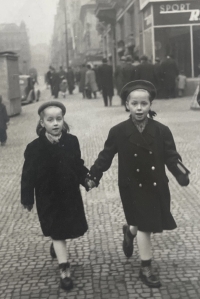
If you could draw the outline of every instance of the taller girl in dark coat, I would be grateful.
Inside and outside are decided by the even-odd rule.
[[[122,97],[126,102],[127,108],[130,110],[131,118],[111,128],[103,150],[100,153],[93,166],[91,167],[88,185],[91,188],[99,183],[104,171],[108,170],[111,165],[113,157],[118,153],[118,174],[119,190],[126,219],[128,224],[123,227],[124,238],[123,245],[124,252],[127,257],[131,257],[133,252],[133,240],[137,233],[137,238],[140,256],[142,261],[141,264],[140,276],[144,283],[151,287],[160,287],[160,281],[153,273],[151,266],[151,259],[152,257],[150,235],[165,230],[171,230],[176,228],[176,224],[170,212],[170,194],[168,184],[168,179],[165,172],[165,164],[175,177],[180,185],[185,186],[189,183],[187,172],[182,172],[179,167],[181,157],[178,153],[171,133],[168,127],[147,117],[148,113],[151,117],[154,113],[150,109],[152,101],[156,96],[155,88],[150,82],[139,80],[127,84],[122,90]]]
[[[84,162],[81,158],[81,154],[77,137],[68,133],[68,127],[64,120],[65,106],[57,101],[51,101],[42,105],[39,109],[40,121],[37,130],[39,137],[30,143],[25,150],[25,160],[23,168],[21,184],[21,202],[28,211],[32,209],[34,202],[34,191],[35,193],[37,210],[41,227],[44,235],[52,237],[51,253],[52,257],[57,256],[59,264],[61,276],[61,287],[69,290],[72,286],[72,281],[70,277],[70,266],[67,261],[65,240],[80,237],[88,230],[81,194],[79,188],[79,183],[84,186],[84,182],[88,169],[84,166]]]

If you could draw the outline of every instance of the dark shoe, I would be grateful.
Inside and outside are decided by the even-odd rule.
[[[52,258],[56,258],[56,254],[53,246],[53,242],[50,247],[50,254]]]
[[[134,247],[133,244],[133,240],[135,236],[131,234],[130,230],[128,225],[124,225],[123,228],[124,239],[123,242],[123,250],[126,257],[129,258],[132,256]]]
[[[59,265],[60,271],[60,287],[66,290],[69,290],[73,288],[73,282],[70,276],[70,264],[68,263],[64,263]]]
[[[148,267],[141,267],[140,271],[140,275],[139,275],[143,283],[147,285],[148,287],[153,288],[157,288],[161,287],[161,283],[156,275],[153,274],[152,267],[150,266],[146,266]]]

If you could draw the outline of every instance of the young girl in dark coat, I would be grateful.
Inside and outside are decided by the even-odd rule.
[[[0,138],[1,146],[5,146],[7,138],[7,132],[6,134],[7,126],[8,121],[9,123],[9,118],[7,114],[7,111],[5,106],[2,102],[2,97],[0,94]]]
[[[64,116],[66,111],[65,107],[62,103],[55,101],[50,101],[40,106],[38,112],[40,119],[37,129],[38,138],[31,142],[27,147],[24,154],[25,158],[22,175],[21,184],[21,202],[24,207],[30,211],[33,207],[34,201],[34,193],[35,191],[36,205],[40,223],[44,236],[50,236],[52,240],[50,251],[52,257],[57,257],[60,269],[61,283],[61,287],[68,290],[73,287],[73,283],[70,277],[70,265],[67,261],[66,246],[65,240],[70,239],[77,238],[84,235],[88,228],[81,195],[79,188],[80,183],[84,186],[86,176],[88,169],[84,166],[84,162],[81,158],[81,154],[77,137],[68,133],[69,129],[64,120]]]
[[[98,186],[100,180],[103,174],[111,165],[113,157],[118,153],[118,180],[120,194],[125,215],[128,225],[123,225],[123,232],[124,236],[123,245],[123,250],[126,257],[131,257],[133,253],[133,241],[137,234],[138,247],[141,260],[140,276],[143,282],[150,287],[160,287],[161,284],[158,278],[154,274],[151,265],[152,254],[151,249],[151,233],[158,233],[164,230],[171,230],[176,228],[176,224],[170,210],[170,194],[168,184],[168,179],[165,172],[165,164],[181,186],[185,186],[189,184],[188,172],[180,162],[181,158],[177,151],[172,134],[168,127],[158,122],[151,119],[155,114],[150,108],[153,100],[157,94],[154,85],[147,81],[139,80],[127,84],[122,90],[121,95],[125,103],[131,114],[129,119],[113,127],[110,131],[104,147],[91,169],[88,178],[88,187]]]

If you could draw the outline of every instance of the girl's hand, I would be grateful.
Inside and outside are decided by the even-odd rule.
[[[30,212],[33,208],[33,205],[23,205],[24,209],[26,209]]]
[[[88,191],[95,187],[96,187],[96,185],[94,181],[87,178],[85,180],[85,185],[86,191]]]

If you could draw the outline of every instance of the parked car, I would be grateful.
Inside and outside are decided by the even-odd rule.
[[[19,76],[19,80],[21,95],[21,102],[22,104],[26,104],[35,102],[39,101],[41,93],[40,92],[40,91],[35,83],[35,81],[31,76],[27,75],[21,75]]]

